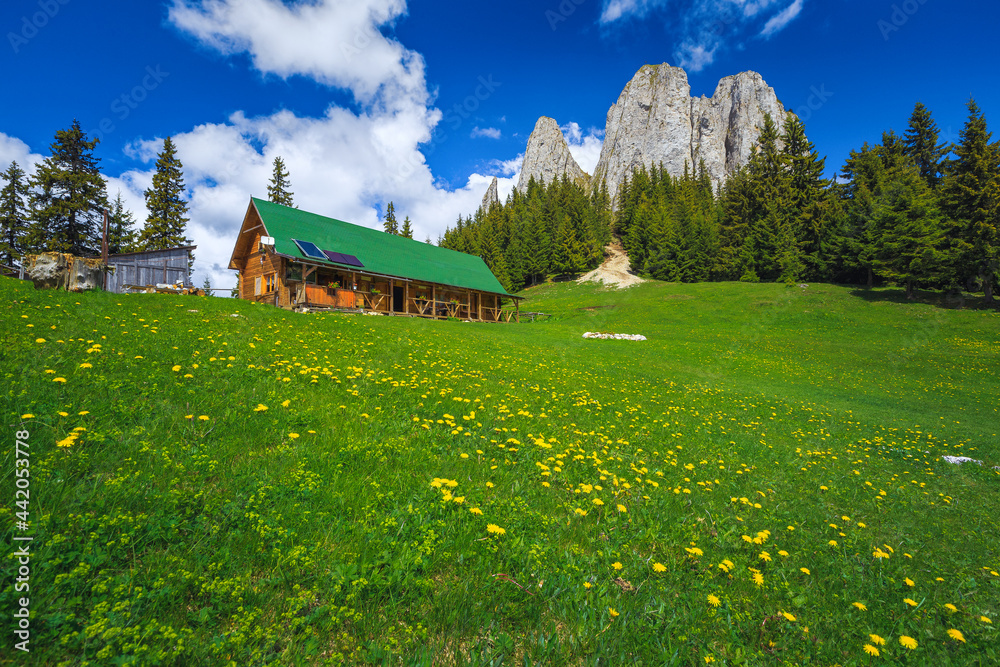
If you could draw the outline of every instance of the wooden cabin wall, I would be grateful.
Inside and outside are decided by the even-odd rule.
[[[260,233],[254,230],[250,254],[244,258],[240,267],[240,298],[247,300],[273,304],[280,306],[289,306],[290,298],[285,280],[284,258],[275,256],[272,250],[262,249],[259,243],[260,239]],[[255,282],[258,277],[263,278],[270,274],[275,274],[275,291],[255,295]]]

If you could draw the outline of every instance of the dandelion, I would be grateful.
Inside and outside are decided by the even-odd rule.
[[[752,576],[753,580],[758,587],[762,586],[764,582],[764,576],[759,572],[754,572]]]
[[[985,616],[980,616],[979,619],[980,621],[988,624],[992,624],[992,620]]]
[[[587,512],[581,508],[577,508],[574,510],[577,515],[582,516],[586,516]]]
[[[875,657],[879,657],[880,653],[877,648],[869,644],[864,644],[863,649],[867,654]]]
[[[57,377],[53,379],[53,382],[64,383],[66,382],[66,379],[61,377]]]
[[[608,609],[609,615],[611,618],[615,618],[620,615],[619,614],[614,608],[610,607]]]
[[[658,562],[655,562],[652,567],[653,567],[654,572],[660,573],[666,571],[667,568],[662,564]]]
[[[829,546],[836,547],[838,544],[836,540],[830,540],[828,543]]]
[[[789,553],[787,551],[783,550],[779,550],[778,552],[779,556],[785,557],[789,556]]]
[[[471,513],[478,516],[482,516],[483,513],[481,509],[477,507],[473,507],[475,508],[470,508],[470,513]]]
[[[291,400],[287,399],[281,403],[281,406],[286,408],[289,407],[290,403],[290,401]]]
[[[181,370],[182,367],[179,365],[175,365],[171,368],[173,372],[177,372]]]
[[[699,557],[703,555],[703,551],[697,547],[693,547],[691,548],[685,548],[685,551],[692,555],[692,556]]]
[[[790,613],[782,611],[780,613],[784,618],[790,622],[794,622],[796,621],[796,617]]]
[[[201,415],[197,418],[201,421],[207,421],[211,418],[209,416],[205,415]]]
[[[863,603],[859,602],[853,602],[852,605],[861,611],[867,611],[867,608]]]
[[[948,636],[957,641],[964,643],[967,643],[961,631],[954,629],[948,629],[947,632]]]
[[[621,504],[617,504],[617,508],[618,512],[624,513],[627,512],[627,507]]]
[[[487,531],[492,534],[501,535],[501,536],[505,534],[506,530],[500,527],[495,524],[487,524]]]
[[[583,586],[587,589],[589,590],[592,586],[593,585],[589,582],[584,582]]]
[[[905,577],[904,582],[905,584],[910,587],[914,587],[915,583],[910,579]]]
[[[904,598],[904,603],[912,607],[916,607],[918,604],[916,601],[910,598]]]
[[[298,433],[289,433],[288,436],[289,438],[294,440],[300,437]]]
[[[952,612],[957,612],[958,610],[956,606],[950,603],[947,603],[943,606]]]
[[[772,559],[769,553],[765,551],[763,551],[759,554],[759,558],[765,562],[770,562]]]
[[[26,414],[21,415],[21,419],[30,419],[34,418],[34,415],[30,413],[26,413]]]
[[[38,343],[44,343],[47,341],[43,338],[37,338],[35,342]]]
[[[877,635],[873,634],[869,634],[870,641],[874,644],[881,645],[885,645],[885,639]]]
[[[811,573],[809,569],[801,566],[800,571],[803,573],[807,575],[810,575]]]
[[[88,369],[93,367],[92,364],[88,363],[89,362],[84,362],[79,365],[79,367],[84,369]]]
[[[605,505],[604,504],[602,500],[598,498],[594,498],[592,501],[594,505],[599,506]]]
[[[707,599],[708,603],[713,607],[719,607],[721,604],[721,600],[716,595],[712,594],[708,594]]]
[[[623,569],[623,566],[620,562],[616,562],[612,564],[612,567],[617,571],[621,571],[619,570]]]
[[[59,416],[64,417],[68,416],[68,413],[63,411],[61,411],[57,413]]]
[[[918,644],[916,640],[911,637],[903,635],[899,637],[899,642],[903,647],[911,650],[917,648]]]

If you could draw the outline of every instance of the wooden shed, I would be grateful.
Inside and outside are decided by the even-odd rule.
[[[327,307],[431,318],[456,318],[494,322],[518,320],[518,297],[508,294],[481,258],[258,199],[251,198],[228,268],[239,271],[239,298],[284,307]]]
[[[110,292],[119,293],[123,292],[126,286],[139,286],[143,287],[162,283],[173,284],[180,280],[186,287],[191,288],[189,264],[192,252],[197,246],[192,245],[167,249],[110,255],[107,264],[115,270],[108,274],[105,290]]]

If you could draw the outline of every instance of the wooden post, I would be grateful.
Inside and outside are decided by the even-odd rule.
[[[431,309],[431,313],[434,318],[437,318],[437,308],[436,289],[436,285],[432,285],[432,294]]]
[[[519,300],[515,299],[514,301],[515,305],[515,320],[518,324],[520,322],[519,315]]]
[[[409,307],[410,303],[409,290],[409,282],[404,284],[404,314],[409,315]]]
[[[482,293],[477,293],[477,319],[481,321],[482,319]]]

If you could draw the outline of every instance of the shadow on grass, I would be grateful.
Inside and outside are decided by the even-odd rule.
[[[859,288],[852,290],[851,295],[869,302],[888,302],[902,304],[925,304],[944,309],[957,310],[994,310],[1000,307],[1000,301],[988,302],[983,295],[975,295],[964,292],[946,292],[914,289],[912,299],[907,299],[905,289],[899,288],[876,287],[871,289]]]

